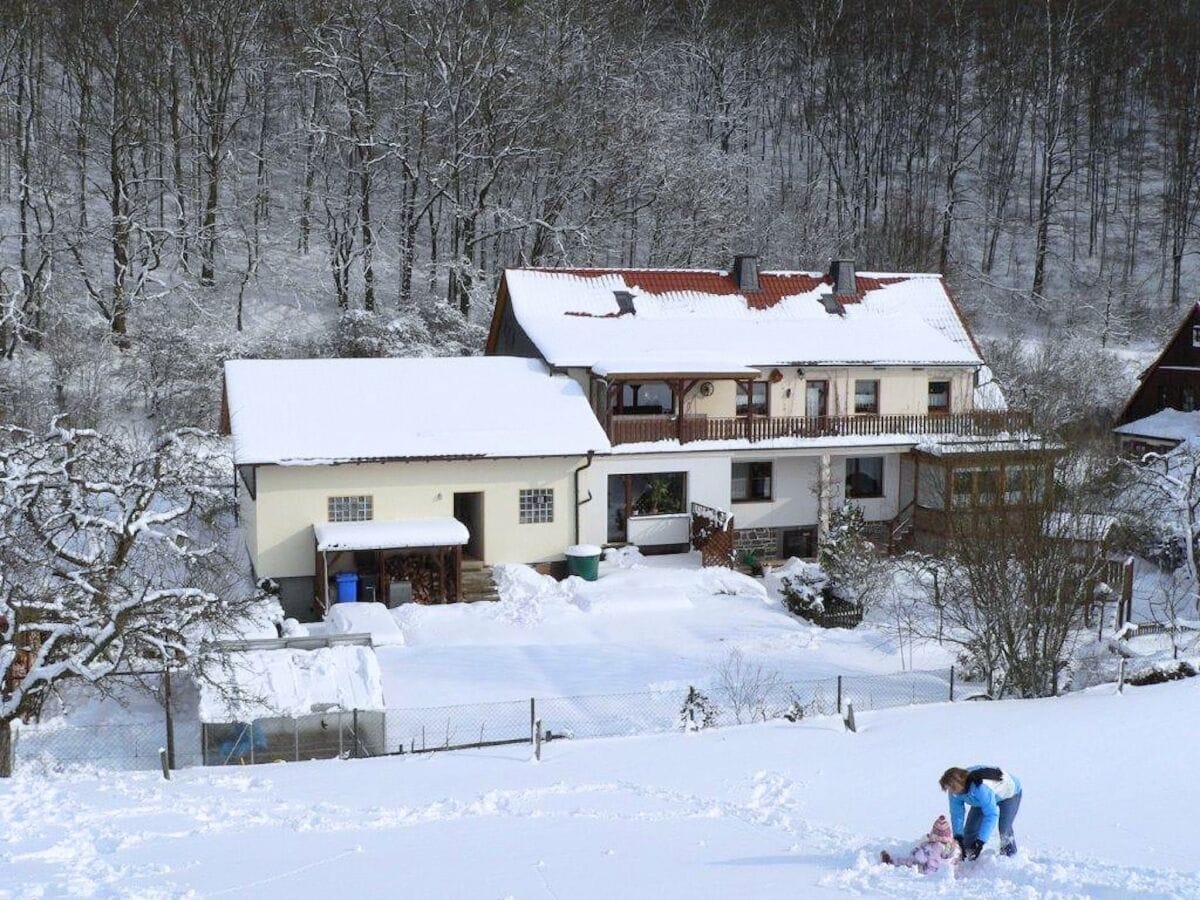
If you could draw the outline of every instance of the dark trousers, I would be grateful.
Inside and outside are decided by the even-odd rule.
[[[997,829],[999,834],[1002,848],[1007,846],[1013,841],[1013,822],[1019,810],[1022,794],[1017,792],[1012,798],[998,802],[999,816]],[[978,837],[983,817],[982,809],[975,807],[971,807],[968,812],[965,823],[963,836],[964,846],[969,847]]]

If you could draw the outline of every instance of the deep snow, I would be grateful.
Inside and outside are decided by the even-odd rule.
[[[550,743],[540,764],[530,761],[527,746],[417,757],[182,771],[169,784],[151,773],[77,773],[48,779],[28,774],[0,784],[0,896],[362,896],[562,898],[835,897],[849,894],[978,897],[1200,897],[1194,817],[1200,798],[1193,757],[1200,735],[1200,680],[1115,693],[1110,688],[1051,700],[945,704],[862,714],[857,735],[826,719],[652,737]],[[879,849],[903,850],[946,805],[935,779],[945,765],[992,761],[1020,775],[1027,793],[1015,827],[1023,850],[1015,861],[987,856],[952,882],[873,864]]]

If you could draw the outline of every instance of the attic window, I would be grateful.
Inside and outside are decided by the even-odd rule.
[[[1192,347],[1200,347],[1200,325],[1192,327]]]

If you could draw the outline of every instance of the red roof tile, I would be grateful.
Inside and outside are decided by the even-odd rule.
[[[736,280],[732,274],[718,271],[653,269],[543,268],[536,270],[585,277],[622,276],[629,285],[649,294],[660,295],[681,292],[692,292],[716,295],[735,295],[740,293]],[[810,292],[822,285],[833,286],[830,276],[816,277],[809,274],[759,272],[760,291],[746,295],[749,306],[755,309],[764,309],[772,307],[785,297]],[[844,303],[858,302],[863,293],[908,280],[903,276],[879,278],[856,276],[857,295],[839,296],[839,300]]]

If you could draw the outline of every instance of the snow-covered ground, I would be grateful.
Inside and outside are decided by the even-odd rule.
[[[50,778],[26,774],[0,784],[0,896],[219,897],[411,896],[448,898],[775,897],[901,896],[1012,897],[1200,897],[1194,817],[1200,798],[1193,757],[1200,738],[1200,679],[1114,694],[1110,688],[1050,700],[947,704],[865,713],[853,735],[832,718],[649,737],[550,743],[540,764],[530,761],[527,746],[427,756],[180,771],[169,784],[151,773],[81,772]],[[994,761],[1022,778],[1026,795],[1015,827],[1022,852],[1015,860],[996,858],[992,847],[952,883],[874,864],[879,849],[903,850],[946,806],[935,780],[945,765]]]
[[[903,668],[898,651],[883,631],[867,626],[852,631],[819,629],[793,617],[755,579],[725,570],[700,568],[698,553],[601,563],[601,579],[591,583],[572,578],[558,585],[524,567],[500,567],[501,602],[434,606],[407,605],[394,611],[404,635],[405,646],[377,648],[389,707],[432,706],[586,694],[678,689],[710,684],[733,649],[790,681],[853,673],[893,673]],[[943,668],[954,662],[951,650],[932,644],[917,648],[911,668]]]

